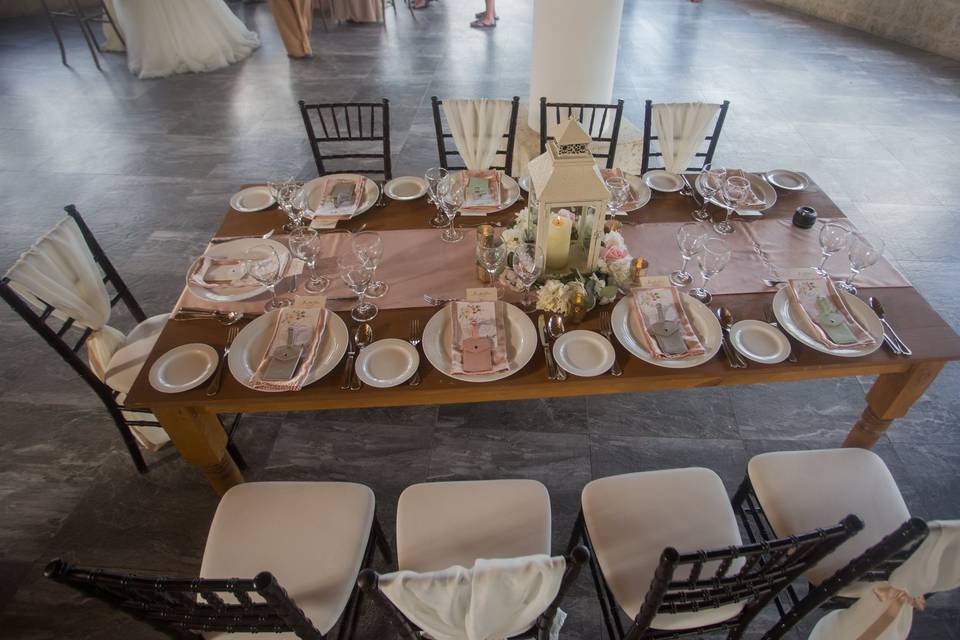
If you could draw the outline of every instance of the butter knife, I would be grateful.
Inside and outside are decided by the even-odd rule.
[[[340,387],[341,390],[349,390],[351,386],[351,383],[354,370],[354,361],[356,353],[356,349],[353,337],[352,335],[348,335],[348,342],[347,359]]]
[[[538,319],[538,329],[547,367],[547,380],[556,380],[557,376],[556,371],[556,365],[553,359],[550,345],[546,333],[546,325],[544,316],[541,314]]]

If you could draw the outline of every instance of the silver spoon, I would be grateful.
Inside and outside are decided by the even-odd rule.
[[[733,345],[730,339],[730,328],[733,323],[733,319],[732,314],[727,307],[720,307],[716,312],[722,328],[729,350],[728,355],[731,361],[730,363],[733,368],[747,368],[747,364],[743,358]]]
[[[225,326],[229,326],[238,323],[244,319],[244,313],[236,311],[226,312],[215,311],[211,312],[199,312],[188,310],[180,310],[172,319],[178,321],[204,319],[215,319]]]
[[[565,331],[562,317],[558,314],[551,314],[547,321],[547,332],[554,343]],[[566,380],[567,374],[565,370],[557,362],[556,370],[557,374],[556,379],[560,381]]]
[[[371,326],[367,323],[362,323],[357,328],[354,335],[354,338],[357,349],[357,356],[359,359],[359,352],[373,341],[373,331]],[[350,386],[350,390],[358,390],[362,387],[362,383],[354,372],[352,382]]]

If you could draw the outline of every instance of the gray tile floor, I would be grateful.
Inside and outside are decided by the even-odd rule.
[[[120,57],[108,56],[104,73],[97,73],[75,33],[69,40],[72,69],[61,67],[53,39],[42,20],[0,20],[0,191],[5,215],[0,236],[0,265],[7,265],[72,202],[78,204],[149,313],[167,311],[178,292],[188,260],[201,249],[238,185],[284,168],[309,177],[313,171],[294,101],[391,97],[397,172],[419,172],[435,161],[429,95],[527,96],[532,2],[502,2],[496,32],[476,32],[465,27],[474,5],[446,0],[417,15],[389,15],[387,28],[343,25],[313,34],[317,58],[303,63],[286,59],[264,4],[237,9],[265,43],[247,62],[214,73],[140,82],[129,76]],[[786,167],[810,172],[861,226],[883,234],[892,255],[939,312],[960,330],[960,306],[954,294],[959,269],[957,217],[960,198],[960,64],[752,0],[635,0],[626,2],[615,93],[626,100],[629,117],[639,124],[644,100],[731,99],[731,111],[720,143],[719,160],[756,169]],[[763,451],[836,445],[862,408],[866,380],[845,380],[598,398],[249,417],[239,439],[255,479],[328,479],[366,482],[377,491],[379,517],[392,528],[395,502],[404,486],[426,480],[531,476],[547,483],[555,505],[555,541],[563,541],[576,513],[579,489],[593,476],[697,464],[716,469],[732,492],[750,456]],[[172,452],[151,456],[152,472],[136,476],[108,420],[88,390],[9,311],[0,311],[0,610],[0,636],[14,638],[148,638],[153,632],[45,582],[40,573],[45,560],[60,554],[89,564],[195,573],[216,499],[200,477]],[[960,367],[950,366],[914,410],[876,447],[898,480],[914,513],[928,518],[960,517],[960,402],[957,398]],[[914,638],[960,638],[960,596],[935,597],[916,621]],[[567,607],[572,613],[565,638],[600,638],[596,606],[584,579]],[[387,637],[383,621],[371,615],[364,637]]]

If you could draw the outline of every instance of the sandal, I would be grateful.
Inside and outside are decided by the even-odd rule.
[[[479,19],[470,23],[470,27],[477,29],[491,29],[496,27],[496,21],[490,24],[485,24]]]
[[[484,18],[486,15],[486,11],[482,11],[475,14],[475,18],[480,19]],[[495,20],[499,22],[499,16],[495,16]]]

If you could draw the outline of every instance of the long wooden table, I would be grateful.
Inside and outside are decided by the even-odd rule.
[[[155,358],[180,344],[200,342],[222,349],[228,329],[213,320],[167,323],[126,400],[128,406],[152,410],[185,460],[196,466],[220,495],[244,479],[225,447],[227,439],[217,413],[309,410],[475,402],[653,391],[665,389],[745,384],[865,375],[880,375],[866,396],[867,406],[842,445],[871,448],[896,418],[903,417],[947,362],[960,359],[960,338],[912,286],[863,290],[860,296],[876,295],[883,300],[890,320],[913,351],[913,357],[896,357],[883,348],[864,358],[839,358],[801,347],[797,362],[772,365],[750,364],[748,369],[731,369],[721,355],[693,369],[667,369],[645,363],[614,344],[624,372],[622,377],[570,378],[564,382],[547,381],[541,349],[526,367],[503,381],[471,384],[450,379],[422,362],[422,385],[379,389],[365,387],[360,391],[340,391],[341,364],[323,379],[297,392],[263,393],[247,389],[225,371],[221,391],[213,398],[205,396],[205,386],[178,394],[164,394],[151,388],[146,376]],[[365,223],[370,230],[425,228],[433,210],[425,200],[391,203],[384,208],[375,208],[342,226],[352,230]],[[214,237],[258,236],[287,221],[282,212],[270,211],[259,214],[242,214],[229,210]],[[803,192],[781,193],[767,217],[790,217],[799,205],[813,205],[822,217],[843,217],[843,213],[814,183]],[[652,201],[628,218],[642,222],[689,221],[691,201],[680,194],[654,193]],[[382,310],[372,324],[377,339],[391,337],[407,338],[411,319],[419,318],[424,325],[436,308]],[[715,304],[728,305],[737,319],[760,318],[772,301],[773,290],[764,293],[715,296]],[[593,310],[581,327],[598,329],[599,310]],[[508,211],[485,219],[510,221],[522,202]],[[464,223],[478,222],[478,218],[463,218]],[[340,314],[352,326],[347,312]]]

